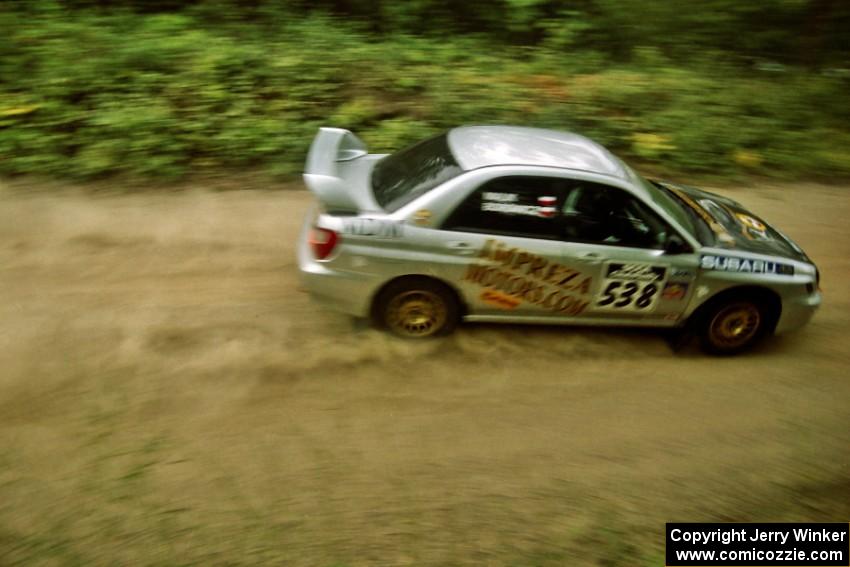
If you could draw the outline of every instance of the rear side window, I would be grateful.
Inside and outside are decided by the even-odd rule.
[[[373,169],[371,180],[373,194],[378,204],[386,211],[393,212],[439,185],[459,175],[462,171],[451,152],[447,140],[446,133],[425,140],[401,150],[380,160]]]
[[[477,189],[457,208],[443,225],[443,229],[467,232],[476,232],[548,239],[560,239],[563,233],[558,217],[567,192],[567,181],[558,178],[513,176],[491,180]]]
[[[441,228],[448,230],[482,233],[583,243],[656,249],[662,247],[668,233],[668,226],[642,203],[620,189],[590,182],[560,178],[511,176],[490,180],[474,191],[451,215]]]

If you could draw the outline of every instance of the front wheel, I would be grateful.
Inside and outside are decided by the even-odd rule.
[[[700,336],[700,342],[703,350],[711,354],[722,355],[731,355],[747,350],[757,343],[764,335],[766,330],[768,313],[764,306],[757,301],[747,298],[738,298],[717,304],[708,310],[702,320]]]
[[[399,336],[407,338],[423,338],[447,334],[453,330],[459,321],[459,313],[458,302],[453,292],[445,286],[432,280],[420,279],[395,282],[382,292],[376,304],[375,317],[377,323]]]

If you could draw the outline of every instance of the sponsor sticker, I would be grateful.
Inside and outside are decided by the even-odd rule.
[[[511,193],[493,192],[482,192],[482,199],[485,201],[499,202],[506,203],[514,203],[518,202],[519,198],[518,194]]]
[[[568,266],[516,247],[511,247],[495,239],[488,239],[479,254],[476,262],[468,265],[462,281],[485,288],[480,297],[481,300],[505,308],[513,308],[524,302],[561,315],[576,316],[584,312],[590,302],[588,297],[593,277]],[[512,298],[517,302],[509,307],[503,296]]]
[[[539,211],[540,207],[536,205],[524,205],[512,203],[494,202],[490,202],[484,201],[481,206],[481,210],[485,212],[493,212],[509,214],[535,216],[539,216]]]
[[[402,236],[403,232],[403,226],[401,222],[382,219],[366,218],[347,218],[343,220],[343,226],[342,233],[347,235],[362,236],[371,236],[379,238],[398,238]]]
[[[509,310],[514,309],[523,302],[518,298],[499,291],[490,289],[482,292],[480,297],[483,302],[493,305],[502,309]]]
[[[682,283],[669,282],[665,286],[662,292],[662,298],[668,300],[682,300],[687,296],[688,284]]]
[[[492,192],[483,192],[482,197],[481,210],[487,212],[494,212],[507,214],[533,216],[544,218],[552,218],[556,216],[558,211],[556,207],[557,196],[541,196],[537,197],[536,204],[519,204],[519,194],[510,193]]]
[[[643,263],[628,263],[610,262],[605,265],[604,278],[595,305],[596,310],[614,310],[651,312],[655,307],[665,283],[668,271],[666,266]]]
[[[422,209],[415,212],[412,219],[415,224],[422,225],[426,225],[429,223],[432,216],[432,212],[427,209]]]
[[[769,274],[790,275],[794,275],[794,266],[773,261],[757,260],[725,256],[707,255],[702,255],[700,265],[702,269],[731,272]]]
[[[555,205],[558,198],[554,196],[541,196],[536,199],[540,207],[538,211],[538,215],[545,218],[549,218],[554,217],[557,213],[557,209]]]

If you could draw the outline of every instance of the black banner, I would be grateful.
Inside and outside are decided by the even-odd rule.
[[[819,567],[850,566],[850,526],[846,523],[666,523],[666,563],[667,567],[732,566],[746,567],[787,566]]]

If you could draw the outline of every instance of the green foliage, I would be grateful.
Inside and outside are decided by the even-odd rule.
[[[73,1],[5,2],[0,13],[0,173],[92,177],[120,173],[140,177],[178,177],[192,171],[261,167],[281,176],[298,174],[317,126],[332,125],[355,130],[376,151],[389,151],[437,131],[463,123],[513,123],[575,130],[593,137],[628,158],[658,163],[667,169],[727,174],[749,172],[773,175],[850,175],[850,112],[844,100],[849,80],[845,69],[807,70],[756,57],[765,48],[787,41],[779,28],[759,23],[770,11],[769,24],[805,16],[821,4],[802,0],[778,0],[750,6],[725,0],[711,0],[712,10],[691,10],[630,0],[589,0],[567,3],[548,0],[502,0],[503,15],[474,1],[458,12],[439,0],[417,0],[407,3],[230,1],[152,2]],[[827,60],[835,54],[827,32],[820,52]],[[682,59],[684,45],[705,47]],[[788,63],[797,56],[779,50]],[[746,22],[752,33],[740,34]]]

